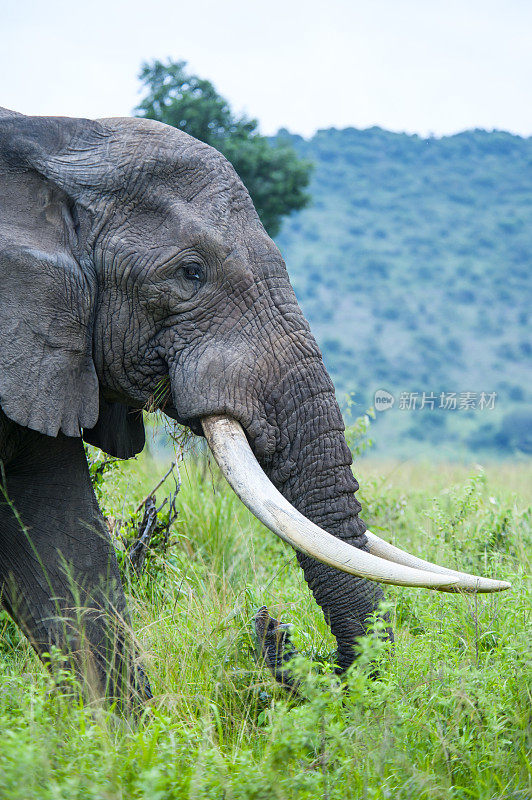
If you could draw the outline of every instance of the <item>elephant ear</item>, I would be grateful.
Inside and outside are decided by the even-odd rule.
[[[80,238],[80,220],[75,193],[75,175],[80,163],[91,164],[91,151],[101,143],[101,126],[88,120],[28,117],[2,111],[0,118],[0,405],[6,416],[21,425],[54,437],[60,431],[69,436],[80,436],[81,427],[93,428],[98,418],[98,381],[92,358],[92,332],[97,282],[90,261],[84,256]],[[89,167],[82,169],[85,183]]]
[[[145,443],[145,435],[142,412],[118,402],[108,402],[100,395],[99,417],[96,425],[92,429],[84,428],[83,437],[85,441],[101,449],[114,457],[126,459],[142,451]]]

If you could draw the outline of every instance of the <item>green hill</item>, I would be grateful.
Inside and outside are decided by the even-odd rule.
[[[277,240],[285,258],[298,298],[321,346],[341,402],[346,392],[355,392],[356,414],[372,404],[375,390],[386,389],[396,397],[393,409],[376,415],[375,437],[379,451],[409,456],[429,447],[444,456],[470,456],[473,451],[501,454],[532,451],[530,399],[532,346],[528,321],[531,307],[532,221],[532,141],[503,132],[470,131],[437,139],[394,133],[377,128],[321,130],[309,141],[281,130],[278,138],[289,139],[299,154],[315,162],[311,206],[289,218]],[[456,392],[457,410],[439,408],[441,392]],[[401,393],[418,393],[415,410],[401,409]],[[494,409],[482,408],[481,393],[496,393]],[[435,395],[434,408],[419,409],[423,392]],[[459,407],[467,391],[476,408],[468,410]]]

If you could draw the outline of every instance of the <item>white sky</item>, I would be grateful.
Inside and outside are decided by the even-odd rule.
[[[524,135],[532,135],[532,2],[528,0],[307,0],[135,0],[33,0],[0,0],[0,105],[29,114],[53,114],[91,117],[129,115],[139,99],[138,71],[142,61],[157,58],[189,61],[189,69],[211,80],[235,109],[260,119],[262,132],[270,134],[282,126],[308,137],[318,128],[379,125],[394,130],[441,135],[473,127],[506,129]]]

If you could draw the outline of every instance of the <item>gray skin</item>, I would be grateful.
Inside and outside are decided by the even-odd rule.
[[[319,348],[297,303],[283,259],[262,226],[248,194],[231,165],[217,151],[178,130],[151,121],[132,119],[91,120],[28,117],[0,110],[0,457],[3,479],[0,501],[0,580],[3,602],[42,657],[52,642],[70,653],[78,669],[89,664],[96,692],[120,693],[121,680],[147,695],[150,691],[135,661],[124,594],[106,527],[91,487],[81,438],[122,459],[141,451],[144,437],[141,411],[155,395],[166,414],[201,435],[201,416],[226,413],[240,422],[264,471],[287,499],[309,519],[354,546],[367,549],[341,414]],[[379,585],[336,570],[297,553],[307,581],[338,642],[337,664],[343,670],[354,660],[353,647],[383,595]],[[273,671],[280,657],[269,654]]]

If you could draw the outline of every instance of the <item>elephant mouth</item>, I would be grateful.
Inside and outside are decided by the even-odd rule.
[[[180,416],[174,406],[169,403],[165,403],[163,408],[161,408],[164,414],[179,425],[187,427],[197,436],[204,437],[201,421],[201,417],[184,418]]]
[[[204,414],[197,416],[185,418],[179,415],[174,406],[170,404],[166,404],[163,410],[164,414],[173,420],[178,424],[189,428],[194,435],[199,436],[208,440],[205,431],[204,421],[217,418],[230,420],[240,427],[241,433],[248,442],[248,446],[258,458],[267,458],[272,455],[275,449],[275,443],[273,435],[269,434],[258,424],[248,423],[243,420],[239,421],[235,417],[221,414]]]
[[[494,592],[511,588],[509,583],[459,572],[428,562],[400,549],[368,531],[366,533],[368,547],[367,551],[353,546],[327,532],[301,514],[274,486],[262,469],[255,456],[243,428],[237,420],[225,415],[208,415],[184,422],[193,430],[200,426],[214,457],[226,479],[237,495],[253,514],[275,534],[296,549],[341,571],[371,580],[389,584],[436,589],[441,591]]]

